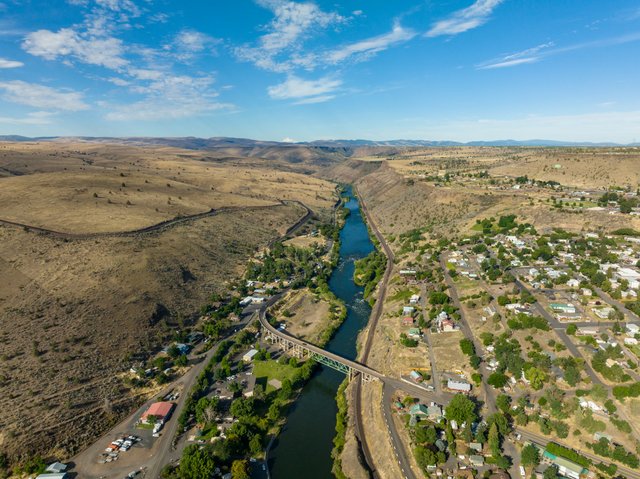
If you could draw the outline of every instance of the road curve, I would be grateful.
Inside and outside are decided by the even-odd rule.
[[[117,232],[73,233],[62,232],[17,222],[0,219],[0,225],[17,228],[21,228],[28,232],[32,232],[62,239],[88,239],[118,237],[130,237],[165,230],[180,224],[218,215],[223,213],[256,209],[268,209],[293,203],[298,204],[306,210],[305,215],[287,230],[284,237],[292,233],[305,223],[313,215],[313,211],[300,201],[294,200],[281,201],[270,205],[251,206],[225,207],[214,209],[204,212],[191,215],[181,216],[167,220],[145,227],[132,230]]]

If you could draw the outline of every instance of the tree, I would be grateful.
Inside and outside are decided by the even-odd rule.
[[[505,414],[509,414],[511,407],[511,397],[507,395],[503,394],[500,394],[496,399],[496,404],[499,409]]]
[[[553,465],[551,465],[544,471],[543,478],[544,479],[559,479],[560,477],[558,474],[558,470],[557,466]]]
[[[504,387],[507,384],[508,378],[505,374],[496,371],[489,376],[487,380],[488,384],[492,386],[497,389]]]
[[[521,454],[521,462],[524,467],[530,466],[534,466],[534,467],[538,465],[540,461],[540,457],[538,449],[532,444],[528,444],[522,449]]]
[[[534,390],[538,390],[542,389],[547,378],[546,374],[541,370],[533,366],[525,371],[525,378],[530,381],[531,385]]]
[[[495,457],[499,456],[501,452],[500,439],[500,434],[498,430],[497,424],[493,423],[489,430],[488,440],[488,444],[493,456]]]
[[[456,394],[445,409],[445,415],[448,420],[455,420],[460,425],[464,423],[470,424],[476,420],[477,416],[475,403],[466,396],[462,394]]]
[[[232,476],[232,479],[250,479],[246,461],[240,460],[235,460],[232,464],[231,472]]]
[[[179,477],[186,479],[210,479],[214,472],[216,467],[216,463],[214,457],[206,447],[201,449],[196,445],[190,445],[185,448],[180,462],[179,471]]]

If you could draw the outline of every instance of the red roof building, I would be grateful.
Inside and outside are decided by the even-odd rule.
[[[174,404],[170,402],[156,402],[149,407],[143,414],[141,418],[142,422],[147,422],[147,417],[152,416],[158,421],[165,422],[168,418],[173,410]]]
[[[410,325],[414,324],[414,318],[410,317],[405,317],[402,319],[402,323],[405,325]]]

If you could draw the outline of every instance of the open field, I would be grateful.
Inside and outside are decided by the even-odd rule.
[[[317,344],[324,331],[328,326],[330,322],[329,311],[330,304],[312,293],[307,289],[291,291],[280,307],[281,313],[285,311],[292,316],[286,317],[280,314],[278,318],[280,321],[286,323],[288,332],[294,336],[305,340],[313,344]]]
[[[130,369],[137,354],[143,356],[162,347],[178,327],[190,327],[198,317],[198,311],[213,293],[227,293],[230,283],[242,275],[248,258],[294,224],[306,211],[293,200],[304,203],[326,221],[335,202],[334,184],[284,168],[283,172],[273,167],[287,162],[252,159],[215,160],[204,152],[185,151],[172,148],[60,143],[1,143],[0,152],[0,219],[76,234],[107,233],[99,237],[58,237],[6,225],[0,227],[0,448],[12,458],[37,452],[48,453],[55,444],[60,459],[84,447],[146,397],[123,383],[121,372]],[[231,207],[215,215],[184,222],[160,230],[123,237],[108,233],[135,230],[180,216]]]

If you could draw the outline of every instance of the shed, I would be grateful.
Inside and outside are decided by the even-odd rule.
[[[243,355],[242,360],[245,362],[251,362],[256,354],[258,353],[258,350],[256,349],[252,349]]]

